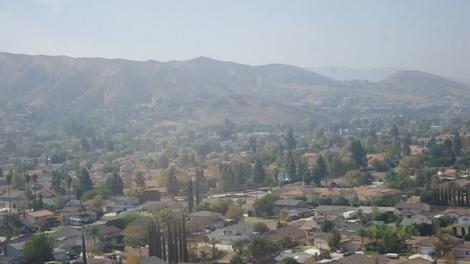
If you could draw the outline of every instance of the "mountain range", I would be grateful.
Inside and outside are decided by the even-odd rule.
[[[241,123],[276,123],[308,118],[312,116],[311,106],[342,104],[345,98],[352,98],[355,103],[396,103],[426,105],[467,105],[470,97],[470,86],[420,71],[397,71],[381,81],[350,81],[338,80],[304,69],[290,65],[276,64],[252,66],[231,62],[220,61],[205,57],[199,57],[191,60],[162,62],[156,61],[134,61],[122,59],[82,58],[73,58],[64,56],[25,55],[6,53],[0,53],[0,91],[3,99],[23,104],[40,113],[53,111],[64,113],[72,112],[87,113],[118,106],[125,108],[162,100],[184,107],[188,110],[185,117],[197,121],[212,123],[219,122],[225,118],[230,118]]]

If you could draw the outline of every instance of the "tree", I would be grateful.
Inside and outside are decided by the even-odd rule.
[[[125,244],[134,247],[144,247],[148,242],[148,234],[147,226],[140,221],[136,221],[134,222],[129,224],[123,231],[124,240]]]
[[[310,184],[312,180],[310,172],[308,168],[308,165],[306,161],[301,158],[300,157],[297,161],[297,177],[301,179],[305,184]]]
[[[341,237],[339,233],[336,229],[333,229],[331,232],[331,236],[328,240],[328,245],[330,248],[331,249],[336,249],[341,239]]]
[[[104,206],[105,202],[102,196],[100,195],[95,195],[91,201],[90,210],[94,212],[94,213],[98,213],[102,212],[102,207]]]
[[[11,199],[10,188],[12,181],[12,171],[10,171],[6,177],[7,184],[7,188],[9,204],[9,211],[11,214],[12,210],[12,206]],[[2,169],[1,168],[0,171],[2,171],[2,175],[3,173]]]
[[[255,222],[253,225],[253,231],[258,233],[261,234],[267,233],[269,230],[269,229],[265,223],[261,222]]]
[[[298,179],[296,165],[296,163],[292,153],[289,152],[287,163],[287,172],[289,180],[294,182],[299,180]]]
[[[52,173],[51,184],[51,186],[53,190],[56,194],[61,194],[63,193],[62,184],[62,175],[58,170],[54,170]]]
[[[366,165],[367,164],[366,157],[366,152],[362,146],[361,142],[357,140],[353,140],[350,145],[349,150],[351,153],[351,157],[352,159],[355,163],[357,167],[361,167]]]
[[[361,238],[361,248],[364,249],[364,238],[368,236],[368,232],[367,228],[360,228],[357,232],[357,233]]]
[[[257,264],[271,263],[273,260],[278,250],[276,244],[272,241],[271,241],[264,237],[259,235],[254,235],[251,239],[246,248],[248,258],[250,263]]]
[[[243,218],[243,210],[240,206],[236,205],[231,205],[233,206],[230,206],[225,215],[225,218],[229,219],[240,220]]]
[[[175,196],[176,195],[178,195],[179,191],[179,184],[178,180],[176,176],[176,169],[172,166],[171,166],[168,172],[167,178],[166,181],[166,185],[168,193]]]
[[[54,238],[46,233],[37,233],[33,235],[32,239],[27,242],[24,246],[21,252],[22,256],[25,258],[28,263],[36,264],[41,264],[51,260],[53,260]]]
[[[229,208],[229,206],[225,200],[221,198],[216,198],[210,205],[210,209],[213,211],[223,214],[225,214]]]
[[[77,184],[74,189],[75,189],[77,197],[78,198],[79,198],[86,192],[93,189],[93,182],[92,182],[88,171],[86,168],[82,168],[80,173],[78,177],[78,180]]]
[[[237,254],[233,256],[229,263],[230,264],[243,264],[245,263],[243,257],[239,254]]]
[[[264,196],[264,197],[256,199],[253,204],[254,210],[256,215],[259,216],[263,217],[268,216],[272,216],[274,213],[274,207],[275,203],[279,198],[279,196],[274,194],[268,194]]]
[[[191,179],[188,180],[186,190],[187,197],[188,209],[189,213],[192,213],[194,205],[193,185],[193,183]]]
[[[73,180],[71,176],[67,174],[65,178],[65,182],[67,187],[68,196],[68,200],[72,199],[71,198],[72,181]]]
[[[134,179],[136,185],[140,187],[144,187],[145,183],[145,178],[142,172],[140,171],[138,171],[135,177],[135,181]]]
[[[321,186],[321,181],[327,174],[328,173],[326,164],[324,159],[321,155],[317,158],[315,167],[313,168],[312,175],[312,179],[316,186]]]
[[[253,182],[258,185],[264,183],[265,179],[265,172],[262,166],[262,164],[260,160],[258,159],[256,159],[254,165],[253,178]]]
[[[350,170],[352,171],[348,171],[345,176],[345,181],[348,186],[353,187],[359,186],[366,185],[370,183],[369,175],[367,173],[363,173],[359,170]]]
[[[115,172],[114,172],[111,177],[110,177],[106,180],[106,184],[109,189],[110,190],[112,195],[122,195],[123,193],[124,184],[122,178]]]
[[[290,151],[294,150],[296,147],[296,143],[295,139],[293,135],[293,131],[291,127],[289,127],[286,134],[286,141],[287,149]]]
[[[461,155],[462,143],[458,132],[456,131],[453,135],[452,148],[453,146],[453,153],[455,156],[459,156]]]
[[[320,228],[322,232],[329,232],[334,229],[334,223],[332,221],[328,220],[324,220],[320,225]]]

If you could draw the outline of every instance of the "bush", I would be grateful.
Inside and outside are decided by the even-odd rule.
[[[261,234],[263,234],[269,231],[269,229],[265,223],[261,222],[257,222],[253,224],[253,230],[258,233]]]

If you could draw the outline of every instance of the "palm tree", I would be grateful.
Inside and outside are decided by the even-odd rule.
[[[67,184],[68,197],[68,201],[70,201],[71,190],[72,182],[72,178],[71,176],[67,174],[66,179],[65,177],[66,186]]]
[[[364,238],[368,236],[369,233],[367,228],[362,228],[357,231],[358,234],[361,238],[361,249],[364,249]]]

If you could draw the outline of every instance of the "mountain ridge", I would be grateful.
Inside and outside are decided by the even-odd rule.
[[[377,103],[383,102],[433,104],[440,98],[450,98],[460,104],[465,104],[470,95],[468,86],[442,77],[417,71],[401,71],[379,82],[353,82],[339,81],[296,66],[281,64],[270,64],[254,66],[227,61],[221,61],[206,57],[199,57],[188,60],[161,62],[153,60],[137,61],[115,58],[75,58],[67,56],[29,55],[0,52],[0,92],[5,99],[19,102],[39,112],[82,112],[86,113],[110,107],[128,109],[136,105],[149,103],[155,100],[164,100],[176,105],[189,106],[193,111],[186,114],[192,118],[203,120],[200,116],[194,116],[194,113],[211,114],[211,109],[217,109],[220,120],[224,114],[243,120],[252,120],[259,123],[265,117],[267,122],[279,122],[297,118],[308,119],[310,108],[322,102],[327,102],[331,106],[342,104],[344,98],[355,98],[356,103],[368,104],[372,98]],[[250,110],[240,111],[241,117],[234,114],[235,108],[245,106]],[[211,108],[195,108],[195,105],[212,106]],[[237,100],[226,99],[237,95]]]

